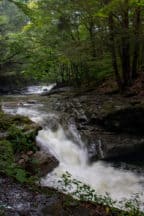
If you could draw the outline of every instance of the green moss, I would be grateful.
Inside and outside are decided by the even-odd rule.
[[[0,112],[0,131],[3,131],[1,132],[5,131],[11,126],[12,122],[12,118],[8,115],[7,115],[2,112]]]
[[[10,142],[6,140],[2,140],[1,142],[0,140],[0,171],[5,173],[14,162],[14,156],[12,146]]]
[[[30,119],[27,117],[17,115],[15,116],[11,116],[11,118],[14,123],[19,125],[24,124],[31,124],[32,123]]]
[[[36,146],[35,143],[35,139],[36,133],[35,129],[34,129],[30,131],[24,132],[23,129],[19,128],[14,125],[13,125],[9,128],[8,133],[8,140],[11,142],[14,153],[22,152],[26,152],[31,150],[34,151],[38,148]]]
[[[27,117],[19,116],[20,115],[13,116],[6,114],[4,114],[4,113],[0,111],[0,131],[2,131],[2,132],[7,130],[13,125],[22,126],[26,125],[30,125],[32,124],[31,119],[30,121]]]
[[[0,206],[0,216],[6,216],[4,208]]]
[[[28,153],[26,152],[31,151],[35,152],[37,149],[37,147],[35,143],[35,138],[39,129],[40,129],[39,126],[30,121],[27,117],[16,116],[12,116],[4,113],[0,111],[0,132],[5,133],[6,133],[6,137],[5,138],[1,137],[0,144],[0,173],[3,173],[9,176],[13,177],[20,182],[34,182],[35,177],[37,173],[38,172],[33,172],[34,166],[31,160],[31,158],[26,162],[25,162],[24,166],[20,166],[19,164],[15,162],[21,155],[21,153]],[[33,169],[26,169],[30,167],[31,167],[31,165]]]

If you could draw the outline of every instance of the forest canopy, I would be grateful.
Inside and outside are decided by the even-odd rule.
[[[144,0],[52,0],[0,0],[0,55],[0,76],[11,74],[15,74],[26,77],[32,81],[59,82],[78,85],[84,82],[89,82],[111,76],[115,77],[118,86],[121,90],[132,84],[139,75],[144,72]]]

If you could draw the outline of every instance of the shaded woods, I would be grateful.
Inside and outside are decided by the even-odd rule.
[[[0,71],[0,76],[10,76],[14,74],[18,77],[23,77],[32,81],[59,82],[78,85],[84,82],[88,84],[92,81],[100,80],[110,76],[114,77],[120,90],[124,89],[128,86],[132,85],[133,81],[143,72],[144,58],[144,24],[143,26],[144,14],[143,12],[144,4],[142,0],[102,0],[98,1],[92,0],[72,0],[60,0],[50,0],[28,1],[4,0],[0,2],[0,28],[1,32],[0,41],[1,50]]]

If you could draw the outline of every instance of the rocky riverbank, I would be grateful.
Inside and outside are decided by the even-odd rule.
[[[37,186],[33,186],[23,185],[17,182],[12,179],[5,176],[0,176],[0,182],[3,187],[0,187],[0,215],[5,216],[47,216],[51,215],[56,216],[81,216],[79,215],[88,216],[114,216],[119,215],[120,211],[116,209],[111,210],[108,206],[104,206],[87,202],[82,202],[75,200],[70,196],[62,194],[55,190],[47,188],[41,188]]]
[[[69,130],[69,126],[74,124],[80,134],[82,139],[86,145],[88,150],[89,158],[90,163],[99,159],[103,160],[118,159],[120,155],[120,160],[131,158],[132,163],[136,161],[135,153],[137,152],[138,159],[141,154],[143,147],[143,109],[144,99],[133,96],[135,97],[124,97],[118,94],[110,94],[104,93],[99,89],[92,89],[80,90],[75,90],[61,91],[60,93],[56,92],[43,97],[37,96],[22,97],[13,102],[5,103],[5,106],[24,106],[25,102],[33,101],[33,105],[37,103],[37,99],[45,104],[45,108],[47,111],[59,114],[59,120],[65,130],[68,137],[72,139],[76,139]],[[1,144],[3,145],[4,141],[7,141],[6,145],[10,150],[12,157],[9,162],[16,164],[16,170],[11,176],[24,183],[23,185],[8,177],[3,174],[1,177],[1,185],[7,185],[7,188],[1,187],[1,193],[0,191],[2,211],[7,215],[88,215],[119,215],[117,211],[112,213],[108,207],[103,207],[99,205],[95,205],[88,203],[75,202],[73,199],[61,194],[54,190],[47,189],[48,195],[44,193],[42,187],[40,190],[34,189],[34,191],[24,185],[30,183],[31,185],[31,176],[42,176],[44,175],[58,165],[58,161],[50,155],[43,154],[35,143],[35,137],[38,131],[41,127],[33,123],[25,117],[5,115],[1,112]],[[18,136],[19,139],[17,144],[23,140],[22,146],[27,149],[20,150],[16,148],[20,145],[15,145],[17,140],[14,138]],[[54,131],[57,127],[57,122],[52,120],[48,123]],[[13,190],[15,189],[17,195],[15,201],[11,198]],[[15,155],[11,149],[11,141],[13,144]],[[6,164],[6,170],[10,170],[9,164]],[[5,159],[2,157],[2,164]],[[4,133],[8,130],[8,134]],[[4,152],[8,152],[6,148]],[[26,181],[29,177],[29,182]],[[27,137],[31,139],[28,141]],[[31,145],[24,145],[34,143]],[[27,136],[30,133],[31,135]]]
[[[90,162],[94,161],[98,159],[105,160],[110,160],[112,159],[126,161],[128,160],[132,162],[138,161],[137,159],[141,158],[141,163],[143,159],[142,153],[144,148],[144,100],[142,96],[136,95],[136,96],[125,94],[127,95],[121,95],[117,93],[112,93],[104,92],[99,88],[94,89],[79,90],[72,90],[68,92],[62,92],[47,96],[42,100],[47,100],[49,105],[48,109],[60,113],[60,121],[64,128],[68,131],[68,125],[75,124],[77,129],[80,134],[82,139],[86,145],[88,150]],[[66,134],[72,138],[72,134]]]
[[[72,215],[76,216],[83,215],[89,216],[95,215],[96,211],[100,215],[105,215],[108,208],[101,205],[96,205],[84,202],[80,202],[73,199],[71,196],[62,194],[55,190],[48,188],[43,188],[39,186],[36,183],[40,177],[45,175],[53,169],[58,165],[58,161],[51,155],[47,153],[41,151],[35,142],[35,137],[38,131],[42,128],[31,121],[26,117],[22,117],[17,115],[13,116],[6,114],[4,114],[1,110],[0,115],[0,185],[1,183],[0,192],[0,215],[5,216],[24,216],[28,215],[33,216],[44,216],[51,215],[60,216],[58,215],[67,216]],[[109,215],[113,215],[109,208]],[[16,106],[18,104],[14,103],[10,105]]]

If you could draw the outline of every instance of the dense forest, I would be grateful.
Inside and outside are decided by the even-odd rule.
[[[130,86],[139,75],[143,73],[144,65],[144,4],[143,0],[62,0],[29,0],[4,0],[0,2],[0,57],[0,75],[2,81],[6,76],[6,80],[11,80],[14,76],[18,77],[19,83],[24,77],[32,82],[40,81],[49,82],[59,82],[78,85],[82,83],[88,83],[102,79],[109,76],[114,77],[120,90],[124,90],[126,86]]]
[[[93,216],[144,216],[144,159],[143,155],[144,149],[144,0],[0,0],[0,185],[0,215],[53,215],[76,216],[80,215]]]

